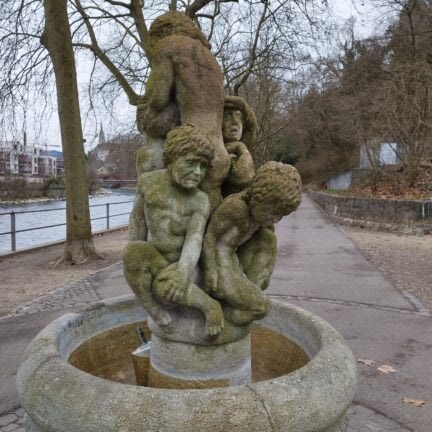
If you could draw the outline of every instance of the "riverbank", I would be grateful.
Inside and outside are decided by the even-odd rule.
[[[12,205],[25,204],[41,203],[61,201],[66,201],[66,198],[54,198],[46,197],[32,198],[24,199],[6,200],[0,197],[0,209],[2,205],[8,206]],[[90,198],[95,197],[112,195],[114,193],[109,189],[105,189],[103,188],[88,196]]]
[[[0,206],[0,255],[15,249],[19,250],[65,239],[66,233],[65,227],[66,223],[66,204],[63,200],[45,203],[30,203]],[[127,225],[133,202],[134,196],[132,192],[126,191],[108,191],[111,193],[98,196],[90,197],[89,204],[92,229],[93,233],[108,229]],[[16,232],[15,238],[11,233]]]

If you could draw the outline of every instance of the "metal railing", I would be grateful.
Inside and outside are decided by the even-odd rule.
[[[0,232],[0,236],[5,235],[11,235],[11,251],[16,251],[16,234],[25,232],[62,226],[66,226],[66,222],[62,223],[40,226],[16,230],[16,217],[20,214],[37,213],[41,213],[53,211],[65,211],[67,207],[58,208],[37,210],[13,211],[4,213],[0,213],[0,216],[10,215],[10,231],[4,232]],[[110,214],[110,206],[118,205],[128,203],[133,203],[133,199],[128,201],[125,201],[101,204],[89,205],[89,208],[106,206],[105,215],[103,216],[92,218],[89,220],[94,221],[104,219],[106,219],[106,229],[110,229],[110,219],[118,216],[122,216],[130,214],[130,211],[122,213]]]

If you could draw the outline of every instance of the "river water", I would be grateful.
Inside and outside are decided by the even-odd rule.
[[[65,201],[56,201],[20,204],[0,204],[0,253],[10,251],[11,249],[11,237],[9,234],[1,235],[3,233],[11,231],[11,218],[9,213],[13,210],[16,214],[16,231],[32,228],[65,223]],[[102,196],[90,197],[89,201],[90,205],[90,213],[91,219],[102,218],[97,220],[92,220],[92,229],[93,233],[100,230],[106,229],[106,204],[109,203],[109,207],[110,219],[109,223],[111,228],[127,224],[133,203],[134,195],[134,190],[113,190],[112,194]],[[16,250],[52,241],[65,239],[66,233],[66,226],[57,226],[59,227],[46,228],[23,232],[16,234]]]

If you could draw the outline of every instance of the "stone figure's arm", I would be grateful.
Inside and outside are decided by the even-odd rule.
[[[204,285],[209,290],[217,290],[217,262],[216,258],[217,252],[216,248],[219,241],[223,241],[221,238],[232,229],[236,227],[240,222],[246,206],[246,216],[247,214],[247,206],[237,199],[235,195],[224,200],[222,204],[215,211],[212,216],[204,238],[201,261],[204,274]]]
[[[188,280],[196,267],[201,254],[204,233],[207,221],[210,214],[210,205],[208,197],[205,193],[200,192],[199,194],[198,207],[190,219],[181,254],[178,264],[177,270],[180,271]]]
[[[147,81],[146,92],[143,100],[144,104],[148,104],[151,108],[157,111],[161,111],[169,104],[173,86],[174,86],[174,70],[173,63],[169,56],[163,55],[159,55],[155,60],[152,66],[151,72]]]
[[[172,91],[174,87],[174,79],[175,75],[172,61],[167,55],[163,56],[161,55],[155,59],[146,87],[146,92],[139,102],[137,108],[137,122],[138,130],[145,133],[151,137],[164,139],[169,131],[180,124],[180,113],[176,101],[172,99]]]
[[[251,184],[255,174],[254,163],[251,154],[244,143],[238,141],[234,142],[226,143],[225,146],[231,158],[231,169],[227,180],[233,185],[240,189],[245,188]]]
[[[144,207],[144,194],[139,191],[139,184],[138,184],[136,197],[134,203],[133,209],[130,216],[129,221],[129,241],[133,241],[140,240],[144,241],[147,240],[147,226],[145,218]]]
[[[263,290],[267,289],[269,285],[271,276],[273,272],[277,254],[277,240],[273,229],[267,228],[261,228],[245,243],[241,245],[237,251],[238,256],[244,272],[249,279]]]

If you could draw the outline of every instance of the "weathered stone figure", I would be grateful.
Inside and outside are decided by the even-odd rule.
[[[226,181],[223,186],[223,195],[225,196],[245,189],[250,186],[255,174],[254,163],[249,150],[255,144],[256,136],[256,118],[251,108],[242,98],[235,96],[227,96],[225,99],[222,130],[225,145],[231,160],[231,165],[229,174]]]
[[[210,213],[210,207],[207,195],[198,188],[213,160],[214,150],[212,144],[196,126],[185,125],[176,128],[168,134],[163,155],[167,169],[143,174],[139,179],[134,206],[130,220],[130,242],[125,249],[124,258],[124,274],[132,290],[157,324],[165,328],[172,322],[168,308],[177,304],[196,308],[203,312],[206,320],[205,333],[210,336],[218,334],[223,327],[224,320],[221,308],[218,302],[211,298],[194,283],[196,268],[200,255],[205,226]]]
[[[220,187],[228,174],[230,165],[228,154],[223,144],[222,131],[222,122],[224,98],[223,76],[217,61],[209,49],[209,45],[203,33],[186,15],[178,12],[169,12],[158,17],[150,27],[150,48],[151,72],[148,80],[145,94],[138,108],[137,118],[139,130],[145,131],[148,136],[161,140],[163,146],[163,139],[171,128],[179,124],[189,123],[199,126],[213,143],[215,156],[201,187],[209,196],[212,209],[221,202]],[[146,159],[145,155],[137,154],[138,158]]]
[[[204,284],[207,291],[212,297],[222,300],[231,307],[224,309],[225,317],[237,326],[265,317],[268,307],[268,301],[261,289],[267,287],[273,268],[276,250],[274,234],[268,230],[259,234],[264,237],[264,244],[274,246],[258,250],[255,246],[261,242],[253,241],[249,246],[245,243],[262,228],[270,228],[284,216],[294,211],[300,203],[301,195],[301,182],[299,174],[294,167],[277,162],[268,162],[259,168],[250,188],[246,191],[227,197],[212,216],[204,240],[202,261],[204,273]],[[244,245],[239,258],[237,251],[241,245]]]

